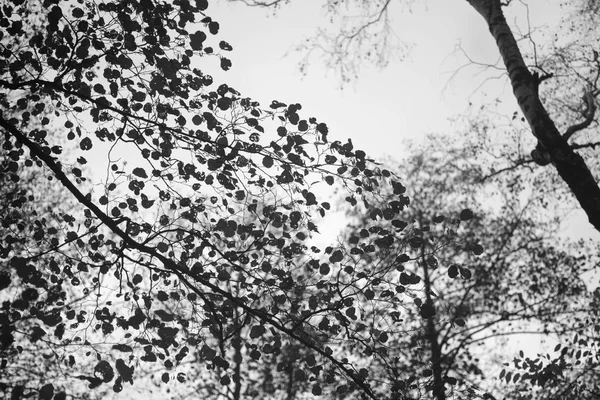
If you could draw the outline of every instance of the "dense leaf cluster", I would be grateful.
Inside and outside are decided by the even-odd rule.
[[[216,66],[226,71],[232,66],[226,55],[233,47],[217,38],[219,23],[208,16],[206,1],[12,1],[1,7],[0,25],[0,125],[3,135],[3,177],[17,188],[4,188],[1,289],[2,352],[7,373],[1,387],[15,398],[37,394],[41,399],[64,398],[66,390],[85,397],[109,388],[118,393],[158,363],[161,383],[186,382],[192,360],[217,377],[218,385],[207,384],[202,388],[209,396],[229,390],[239,395],[243,385],[240,364],[288,354],[280,369],[292,369],[296,381],[310,384],[312,393],[357,391],[367,397],[375,397],[366,364],[360,369],[348,360],[348,342],[372,353],[389,338],[384,325],[366,325],[357,302],[364,296],[390,299],[390,304],[401,304],[404,288],[420,283],[418,275],[400,276],[400,282],[383,281],[372,271],[355,271],[356,259],[405,240],[416,250],[423,244],[418,234],[400,234],[407,227],[400,214],[408,204],[404,187],[393,174],[377,165],[350,142],[331,141],[326,123],[301,115],[301,105],[274,101],[266,108],[225,84],[217,84],[205,71]],[[331,208],[330,202],[322,199],[323,188],[338,187],[351,207],[365,206],[374,221],[349,248],[340,245],[321,248],[312,241],[321,219]],[[34,369],[40,342],[53,351],[44,354],[55,366],[60,379],[15,380],[19,361]],[[34,167],[39,180],[29,187],[23,181]],[[58,209],[42,209],[45,196],[60,203]],[[53,190],[41,191],[39,177],[46,177]],[[394,196],[384,199],[378,194],[386,186]],[[62,151],[70,146],[77,152]]]

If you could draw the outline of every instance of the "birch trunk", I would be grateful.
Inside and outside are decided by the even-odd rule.
[[[519,106],[530,126],[533,134],[550,157],[551,162],[562,179],[569,187],[596,230],[600,232],[600,187],[581,156],[570,147],[566,139],[559,131],[539,98],[538,89],[539,83],[526,66],[519,48],[502,11],[501,0],[467,0],[472,7],[484,18],[497,45],[509,76],[513,91]]]

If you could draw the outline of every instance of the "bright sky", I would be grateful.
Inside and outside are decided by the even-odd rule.
[[[454,133],[450,118],[468,110],[469,104],[501,98],[507,116],[517,110],[516,101],[502,71],[470,65],[466,55],[472,60],[484,64],[495,64],[499,58],[497,48],[483,20],[465,0],[431,0],[414,4],[408,13],[398,0],[391,7],[394,33],[412,45],[412,50],[404,60],[394,60],[384,69],[364,65],[359,79],[341,89],[339,79],[321,64],[316,55],[305,77],[298,70],[299,54],[291,51],[293,47],[314,34],[318,28],[328,28],[331,24],[324,16],[323,1],[293,0],[273,15],[272,10],[247,6],[242,3],[221,0],[211,3],[208,14],[222,25],[219,37],[233,45],[233,51],[227,55],[233,60],[233,69],[220,74],[217,68],[210,68],[216,82],[224,82],[267,106],[274,99],[289,103],[302,103],[304,116],[314,116],[327,123],[330,129],[330,141],[352,139],[354,145],[376,158],[388,155],[398,159],[404,152],[403,144],[408,140],[419,140],[429,133]],[[539,45],[545,39],[537,29],[557,25],[562,11],[559,2],[551,0],[530,0],[525,3],[515,0],[508,10],[507,19],[515,32],[527,33],[531,25],[534,39]],[[582,237],[599,236],[591,227],[583,213],[575,213],[569,231]],[[520,41],[521,48],[528,49],[532,42]]]
[[[318,28],[328,28],[330,24],[321,7],[324,1],[296,0],[280,8],[275,17],[267,9],[221,0],[211,4],[210,15],[221,24],[220,37],[228,41],[235,48],[231,54],[233,68],[227,73],[216,75],[241,92],[267,105],[274,99],[286,102],[300,102],[303,106],[303,112],[326,122],[330,129],[330,137],[345,141],[349,136],[355,145],[375,157],[385,155],[398,156],[406,139],[418,139],[431,132],[449,132],[453,129],[447,119],[468,109],[469,100],[477,100],[485,91],[489,98],[505,95],[510,114],[517,108],[505,78],[487,82],[482,91],[476,89],[486,80],[482,69],[474,66],[463,69],[451,79],[461,66],[469,62],[458,48],[459,43],[472,60],[493,64],[498,58],[498,52],[482,18],[463,0],[433,0],[413,5],[411,12],[400,12],[400,2],[394,2],[391,11],[394,32],[403,40],[414,45],[405,61],[396,60],[384,69],[365,66],[358,80],[340,90],[340,82],[334,74],[323,67],[316,55],[307,76],[303,77],[298,70],[299,54],[292,52],[286,56],[294,46],[315,33]],[[557,4],[548,7],[548,1],[531,1],[531,25],[540,25],[556,17]],[[527,31],[524,7],[519,5],[519,29]],[[487,71],[495,76],[501,75],[496,71]]]

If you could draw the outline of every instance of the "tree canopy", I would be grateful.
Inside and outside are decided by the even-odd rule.
[[[227,359],[278,354],[290,345],[303,347],[300,377],[310,383],[315,396],[325,390],[358,392],[374,399],[376,390],[366,368],[350,363],[348,345],[369,349],[384,341],[381,324],[365,325],[353,299],[371,283],[370,273],[356,274],[351,266],[354,256],[390,246],[395,240],[410,240],[417,249],[420,239],[399,234],[406,226],[399,214],[409,203],[404,187],[392,172],[378,166],[351,143],[330,139],[327,125],[313,117],[302,117],[300,104],[276,101],[265,108],[224,83],[215,83],[207,71],[213,68],[229,69],[231,45],[218,37],[220,23],[210,18],[207,1],[108,1],[95,3],[51,0],[36,2],[15,0],[3,6],[0,18],[0,99],[4,177],[19,186],[18,192],[7,189],[2,238],[2,351],[5,356],[23,353],[22,341],[50,349],[41,356],[53,361],[67,382],[54,380],[40,370],[37,380],[17,380],[20,358],[6,358],[5,369],[13,372],[1,385],[14,399],[36,395],[44,399],[90,395],[71,382],[74,378],[90,389],[121,391],[151,365],[160,365],[162,383],[187,380],[177,367],[192,355],[218,376],[220,386],[211,395],[230,390],[239,393],[241,376]],[[335,186],[346,192],[345,201],[351,206],[363,205],[393,225],[383,230],[375,221],[360,245],[350,250],[340,246],[317,247],[311,240],[331,204],[319,195],[319,186]],[[38,181],[43,176],[61,195],[57,210],[39,209],[53,193],[24,180],[33,173]],[[389,186],[394,198],[380,198],[381,188]],[[29,366],[38,369],[34,351]],[[75,143],[74,151],[66,151],[67,143]],[[401,387],[396,379],[385,386]]]
[[[578,277],[586,260],[549,244],[544,229],[554,232],[556,224],[514,207],[520,191],[510,192],[500,215],[476,208],[478,197],[465,194],[482,186],[469,179],[468,167],[446,169],[447,159],[426,151],[395,170],[373,160],[348,139],[340,140],[319,117],[303,115],[302,104],[274,99],[267,107],[211,76],[211,71],[229,71],[232,45],[220,36],[220,22],[211,18],[208,0],[110,0],[95,2],[80,0],[10,0],[0,10],[0,120],[1,144],[0,325],[1,389],[12,399],[35,397],[42,399],[99,398],[142,388],[178,398],[193,397],[240,399],[261,397],[392,398],[444,398],[451,394],[489,399],[472,346],[483,341],[472,332],[513,333],[511,321],[537,322],[562,334],[596,325],[578,320],[579,308],[587,299]],[[504,54],[516,94],[540,145],[597,227],[594,188],[586,166],[566,140],[585,126],[576,126],[560,136],[539,100],[536,78],[520,61]],[[352,216],[347,236],[323,245],[318,232],[336,204],[332,188]],[[487,20],[502,49],[515,50],[497,1],[472,2]],[[560,365],[550,357],[547,364],[526,360],[514,367],[530,369],[527,380],[541,382],[542,365]],[[591,333],[572,345],[591,344]],[[499,176],[489,169],[480,181]],[[412,205],[405,186],[422,187],[412,190]],[[592,101],[585,114],[594,116]]]

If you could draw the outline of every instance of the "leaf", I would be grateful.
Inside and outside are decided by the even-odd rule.
[[[115,365],[118,372],[123,381],[133,384],[133,377],[134,367],[132,366],[130,367],[125,364],[124,360],[120,358],[116,360],[116,364]]]
[[[311,391],[313,395],[318,396],[320,396],[322,393],[322,389],[320,385],[318,384],[314,384]]]
[[[6,288],[10,286],[12,279],[11,281],[11,277],[9,273],[5,271],[0,271],[0,290],[6,289]]]
[[[379,341],[383,343],[387,342],[389,338],[387,332],[384,331],[379,335],[378,340]]]
[[[208,0],[195,0],[196,6],[200,11],[203,11],[207,9],[208,7]]]
[[[231,382],[231,380],[228,374],[224,374],[220,379],[220,383],[225,386],[230,384]]]
[[[223,50],[225,51],[229,51],[233,50],[232,46],[228,43],[224,41],[220,41],[219,43],[219,47]]]
[[[273,159],[269,156],[264,156],[262,162],[263,166],[267,168],[271,168],[273,165]]]
[[[225,237],[231,237],[235,236],[236,233],[238,228],[237,222],[233,220],[228,220],[223,230]]]
[[[472,277],[472,273],[471,272],[468,268],[462,267],[460,267],[460,273],[461,275],[464,279],[468,280]]]
[[[337,250],[333,252],[333,254],[329,257],[329,261],[332,263],[339,262],[343,260],[343,253],[339,250]]]
[[[198,51],[202,50],[203,46],[203,42],[205,41],[207,37],[205,33],[201,31],[197,31],[189,36],[190,38],[190,45],[193,50],[197,50]]]
[[[394,241],[394,237],[395,236],[391,235],[384,236],[386,237],[376,239],[374,242],[376,246],[382,249],[386,249],[391,247],[393,245]]]
[[[232,64],[230,60],[224,57],[222,57],[220,61],[220,65],[221,67],[224,71],[228,71],[231,68]]]
[[[91,149],[92,147],[92,142],[90,138],[88,137],[86,137],[81,140],[80,145],[81,150],[82,150],[86,151]]]
[[[215,171],[222,167],[224,163],[223,159],[219,158],[212,158],[214,159],[210,159],[207,161],[208,169],[211,171]]]
[[[266,331],[265,327],[262,325],[253,325],[251,329],[249,335],[251,339],[255,339],[262,336]]]
[[[321,133],[323,135],[327,135],[328,131],[328,128],[326,124],[324,123],[318,123],[316,127],[317,132]]]
[[[422,237],[418,236],[417,236],[409,239],[409,244],[412,248],[416,249],[420,248],[423,244],[424,242]]]
[[[72,16],[76,18],[81,18],[85,15],[83,10],[81,8],[77,7],[75,7],[72,11]]]
[[[560,343],[558,344],[554,347],[554,352],[556,352],[560,350],[561,349],[561,345]]]
[[[60,323],[62,324],[57,325],[56,329],[55,327],[54,336],[56,337],[60,340],[62,340],[65,330],[65,324]]]
[[[230,98],[226,97],[222,97],[217,100],[217,107],[222,110],[224,111],[230,108],[232,104],[232,100]]]
[[[135,274],[132,279],[132,282],[135,286],[143,281],[143,279],[142,275],[139,274]]]
[[[460,216],[460,220],[463,221],[467,221],[473,218],[473,212],[469,209],[465,209],[461,211]]]
[[[455,278],[458,276],[459,272],[458,266],[456,264],[452,264],[448,269],[448,275],[449,277],[454,279]]]
[[[50,383],[41,387],[39,391],[39,400],[50,400],[54,395],[54,386]]]
[[[137,167],[135,168],[134,168],[132,172],[135,176],[146,179],[148,177],[145,170],[143,168]]]
[[[55,394],[54,399],[55,400],[66,400],[67,396],[66,392],[59,392]]]
[[[31,329],[30,338],[33,344],[34,343],[41,338],[47,334],[43,329],[38,326],[35,326]]]
[[[103,382],[107,383],[111,381],[114,377],[114,371],[112,367],[107,361],[103,360],[102,360],[98,362],[94,368],[95,375],[99,375]]]
[[[112,349],[123,352],[132,352],[133,350],[131,346],[124,344],[116,344],[112,346]]]
[[[472,243],[467,247],[476,255],[481,255],[484,251],[484,247],[477,243]]]
[[[219,29],[219,23],[215,21],[211,21],[208,25],[209,30],[211,34],[215,35],[218,33]]]

